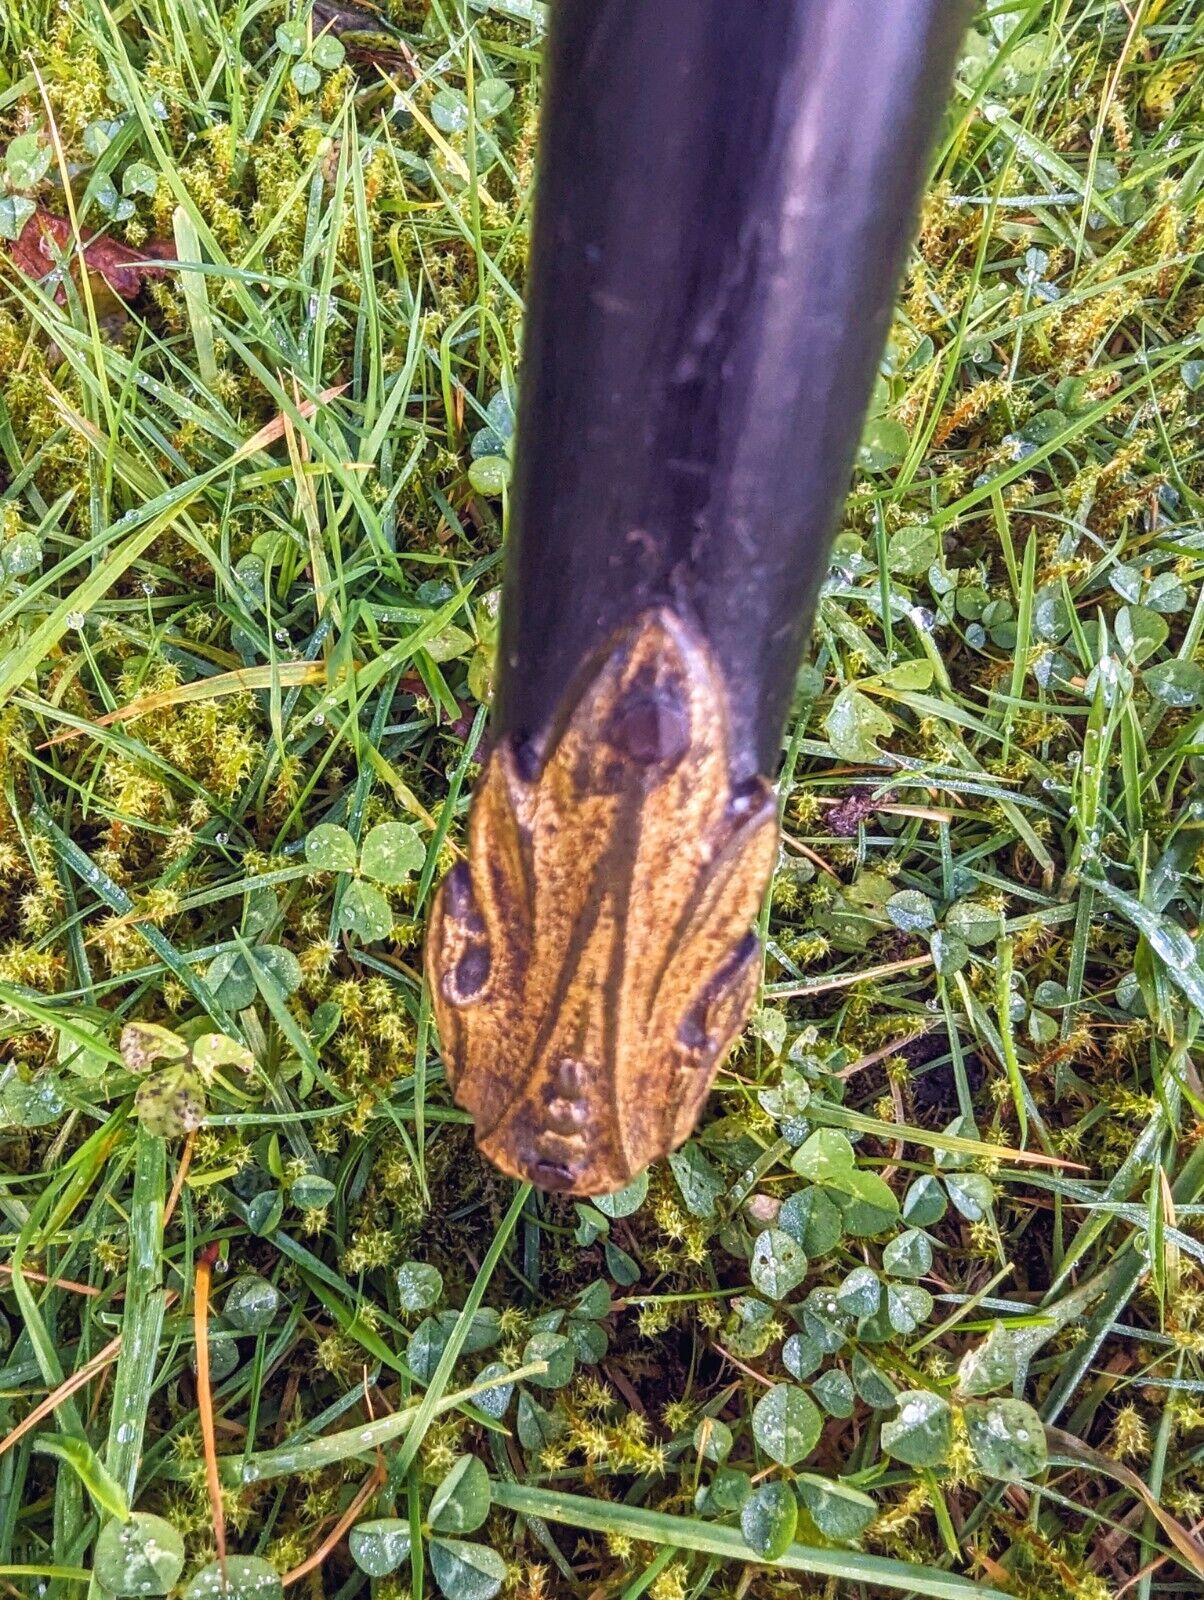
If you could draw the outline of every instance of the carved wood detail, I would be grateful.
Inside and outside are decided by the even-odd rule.
[[[729,773],[726,693],[705,642],[676,613],[660,607],[641,614],[593,663],[541,750],[504,740],[494,750],[476,788],[469,825],[469,859],[449,872],[436,897],[427,944],[427,967],[446,1068],[458,1104],[472,1113],[480,1149],[502,1170],[547,1188],[579,1194],[612,1192],[689,1136],[723,1055],[743,1024],[756,989],[759,947],[751,930],[774,859],[777,834],[773,792],[762,778],[736,791]]]

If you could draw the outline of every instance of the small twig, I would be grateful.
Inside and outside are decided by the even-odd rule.
[[[1152,1560],[1126,1580],[1116,1591],[1117,1600],[1145,1577],[1159,1570],[1174,1557],[1168,1552]],[[1204,1518],[1196,1521],[1189,1530],[1190,1534],[1197,1537],[1204,1532]],[[1139,1503],[1136,1509],[1141,1512],[1145,1509]]]
[[[880,814],[917,818],[923,820],[950,823],[958,819],[959,813],[946,808],[913,806],[904,804],[882,805],[877,808]]]
[[[846,1080],[860,1071],[864,1070],[897,1053],[915,1040],[924,1036],[928,1028],[920,1028],[914,1032],[896,1039],[875,1051],[860,1058],[841,1070],[837,1075],[842,1080]]]
[[[198,1406],[209,1496],[217,1554],[224,1586],[227,1582],[224,1514],[215,1435],[207,1330],[212,1271],[221,1247],[214,1241],[202,1252],[197,1262],[194,1301],[194,1325]]]
[[[633,1412],[643,1415],[646,1414],[646,1409],[638,1394],[624,1375],[610,1364],[604,1364],[603,1370],[607,1378],[619,1392]]]
[[[357,1520],[363,1507],[384,1481],[387,1474],[380,1457],[369,1476],[336,1524],[315,1551],[301,1563],[283,1576],[282,1582],[285,1587],[292,1585],[323,1562]]]
[[[894,1144],[889,1164],[881,1170],[880,1176],[884,1182],[888,1182],[898,1171],[905,1154],[905,1140],[901,1135]],[[902,1124],[906,1123],[906,1109],[903,1103],[901,1087],[893,1077],[888,1077],[888,1084],[897,1123]]]
[[[274,1443],[277,1448],[282,1444],[288,1432],[292,1410],[302,1382],[302,1373],[300,1368],[294,1368],[287,1376],[285,1383],[274,1434]]]
[[[30,1268],[22,1267],[22,1274],[25,1278],[56,1288],[66,1289],[84,1296],[92,1297],[99,1296],[103,1291],[99,1288],[63,1278],[54,1278]],[[13,1269],[8,1263],[0,1263],[0,1274],[11,1276]]]
[[[166,1228],[177,1204],[190,1167],[196,1136],[196,1130],[192,1130],[186,1136],[183,1148],[181,1152],[176,1175],[164,1210],[163,1227]]]
[[[722,1358],[754,1380],[768,1388],[773,1388],[775,1380],[767,1377],[756,1370],[748,1366],[733,1355],[724,1347],[717,1343],[712,1346]]]
[[[773,986],[773,998],[785,998],[804,995],[808,996],[879,979],[899,972],[933,964],[933,957],[929,952],[915,957],[907,958],[868,969],[809,980],[790,986]]]
[[[821,870],[839,882],[840,878],[836,871],[820,854],[791,835],[783,831],[782,835],[783,841],[790,848],[810,861]]]

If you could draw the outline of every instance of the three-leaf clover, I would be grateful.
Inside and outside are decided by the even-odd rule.
[[[120,1050],[127,1069],[136,1074],[150,1073],[139,1086],[135,1096],[135,1112],[148,1133],[166,1138],[181,1136],[198,1128],[202,1123],[206,1107],[204,1082],[199,1071],[189,1066],[189,1046],[170,1030],[157,1024],[130,1023],[121,1034]],[[156,1061],[166,1061],[166,1065],[150,1071]]]
[[[206,1090],[222,1066],[234,1066],[246,1074],[255,1064],[249,1049],[223,1034],[207,1033],[189,1043],[160,1024],[136,1022],[125,1025],[120,1040],[120,1051],[127,1070],[144,1078],[135,1095],[134,1110],[142,1126],[152,1135],[165,1138],[178,1138],[201,1127],[206,1111]]]
[[[369,831],[359,851],[350,832],[338,824],[320,824],[310,831],[305,840],[305,856],[310,865],[322,870],[357,874],[340,899],[336,913],[339,926],[367,943],[389,937],[394,919],[387,898],[374,884],[399,885],[424,866],[426,850],[416,829],[408,823],[397,821],[378,824]]]
[[[509,395],[504,389],[494,395],[486,409],[486,425],[474,434],[470,449],[471,461],[468,474],[471,485],[476,492],[487,497],[494,497],[501,494],[509,482],[511,470],[510,456],[515,426],[514,414]]]
[[[14,138],[8,145],[5,157],[5,174],[11,189],[21,191],[34,188],[47,173],[51,165],[53,153],[49,142],[44,142],[38,130],[32,130]]]
[[[491,1502],[491,1484],[483,1463],[473,1455],[465,1454],[458,1456],[436,1488],[429,1505],[425,1528],[432,1571],[439,1589],[448,1600],[492,1600],[507,1574],[504,1560],[492,1547],[455,1537],[478,1529],[487,1517]],[[409,1523],[395,1517],[363,1521],[350,1533],[349,1550],[360,1569],[374,1577],[382,1577],[396,1570],[410,1554],[411,1531]]]

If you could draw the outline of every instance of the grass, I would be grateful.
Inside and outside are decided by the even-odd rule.
[[[419,967],[430,888],[458,851],[490,685],[545,8],[531,0],[398,0],[386,25],[332,6],[30,0],[0,7],[1,234],[18,235],[34,204],[62,220],[40,259],[6,245],[0,268],[0,1589],[49,1598],[220,1589],[219,1526],[233,1594],[525,1597],[1006,1595],[1055,1600],[1198,1595],[1204,1575],[1204,1084],[1201,1080],[1204,690],[1204,18],[1191,0],[1046,0],[984,9],[963,61],[790,730],[781,788],[786,843],[768,906],[763,1000],[690,1145],[619,1198],[581,1206],[518,1189],[480,1162],[446,1088]]]

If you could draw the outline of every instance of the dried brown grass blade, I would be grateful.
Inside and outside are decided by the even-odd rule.
[[[85,1365],[72,1374],[43,1400],[0,1441],[0,1455],[2,1455],[71,1395],[85,1385],[119,1354],[122,1343],[122,1336],[118,1335]]]
[[[274,683],[287,688],[325,681],[326,669],[324,662],[290,661],[238,669],[189,682],[170,689],[142,696],[96,719],[93,727],[101,728],[128,721],[166,708],[272,687]],[[42,743],[37,749],[45,749],[81,737],[87,729],[69,729]]]

